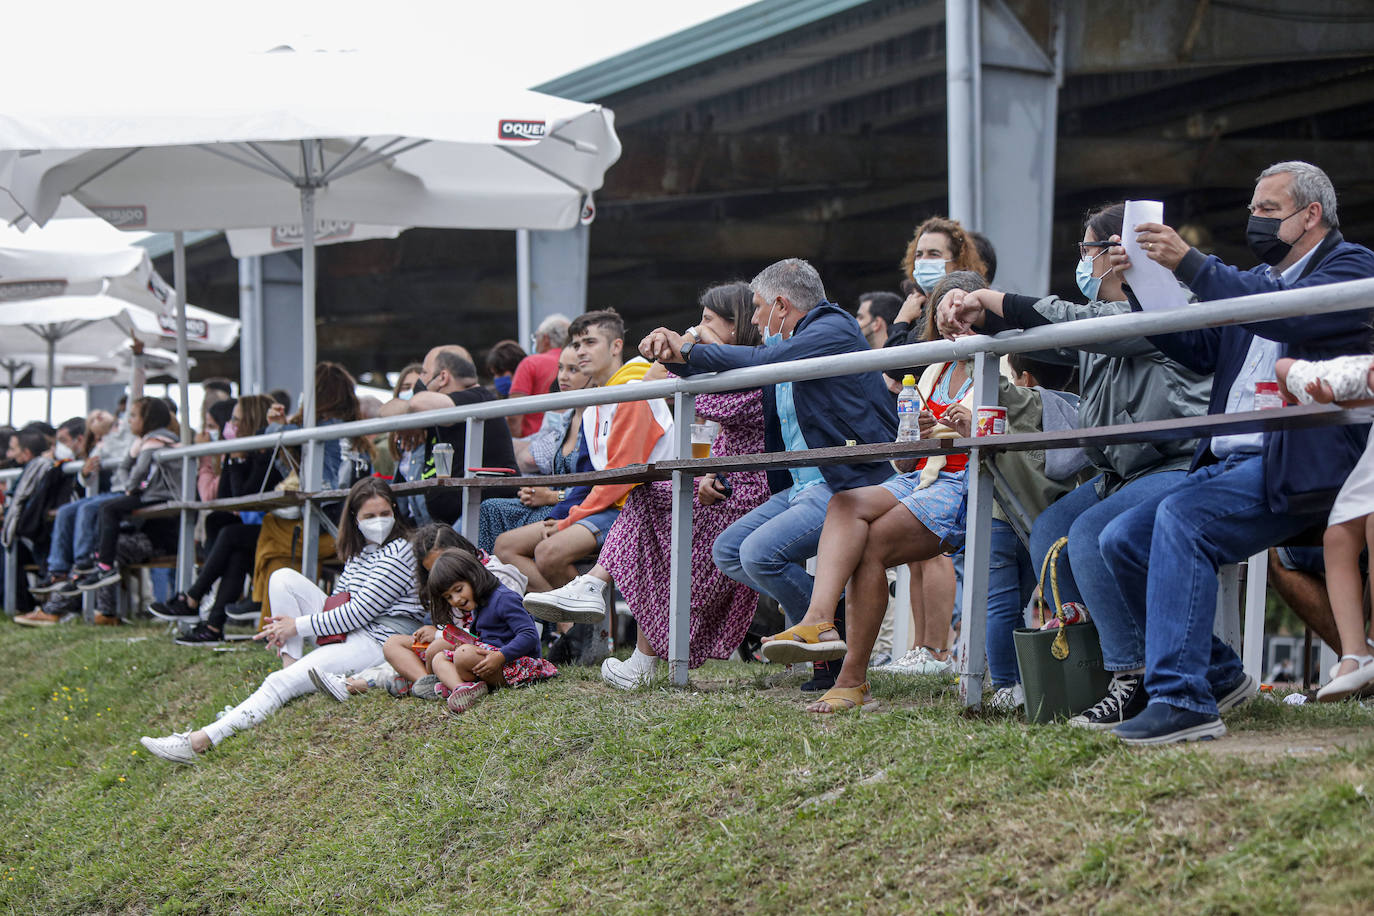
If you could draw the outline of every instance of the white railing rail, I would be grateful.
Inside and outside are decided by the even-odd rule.
[[[662,397],[673,398],[675,417],[692,416],[694,395],[755,388],[780,382],[833,377],[958,359],[974,361],[975,404],[995,404],[999,356],[1004,354],[1063,348],[1093,349],[1091,345],[1130,338],[1374,307],[1374,278],[1192,304],[1178,310],[1138,312],[1074,321],[991,337],[982,335],[750,367],[713,374],[503,400],[474,405],[162,449],[158,461],[181,460],[188,480],[192,460],[201,456],[284,446],[465,422],[467,435],[463,468],[481,465],[483,421],[490,418]],[[981,703],[992,484],[990,475],[980,470],[979,448],[972,448],[968,476],[969,503],[960,656],[960,693],[967,706]],[[690,469],[672,471],[670,671],[674,684],[687,684],[687,647],[693,481]],[[475,541],[480,489],[464,488],[463,529]],[[316,524],[304,525],[302,568],[311,574],[315,564]],[[313,449],[315,461],[303,470],[302,491],[308,493],[320,490],[320,449]],[[691,458],[689,423],[675,423],[676,457]],[[194,522],[194,508],[181,512],[183,543]],[[303,517],[312,520],[312,506],[307,500]],[[189,562],[178,577],[189,577]]]

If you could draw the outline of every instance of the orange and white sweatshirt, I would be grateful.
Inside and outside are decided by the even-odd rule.
[[[646,401],[636,401],[587,407],[582,414],[583,435],[592,464],[599,471],[671,458],[673,417],[662,397]],[[595,485],[581,503],[557,524],[559,530],[613,507],[620,507],[636,484]],[[642,379],[651,365],[640,357],[627,363],[607,381],[606,386],[635,383]]]

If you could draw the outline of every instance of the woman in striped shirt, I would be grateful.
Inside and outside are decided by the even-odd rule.
[[[142,737],[141,742],[148,751],[167,760],[188,764],[235,732],[255,726],[291,699],[316,691],[312,670],[346,676],[383,662],[382,645],[390,635],[413,632],[427,617],[417,598],[416,555],[406,537],[391,489],[382,479],[370,477],[353,484],[341,513],[337,555],[345,565],[330,599],[302,574],[288,568],[273,572],[268,587],[273,614],[256,638],[265,639],[282,657],[283,669],[268,676],[258,690],[219,719],[199,730],[158,738]],[[313,637],[319,647],[306,654],[302,644],[305,637]]]

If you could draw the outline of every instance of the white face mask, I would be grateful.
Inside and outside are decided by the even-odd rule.
[[[54,445],[54,458],[59,461],[64,461],[71,460],[74,456],[72,449],[64,443],[59,442]]]
[[[358,528],[368,542],[374,544],[382,544],[394,528],[395,518],[391,516],[383,517],[374,517],[357,521]]]

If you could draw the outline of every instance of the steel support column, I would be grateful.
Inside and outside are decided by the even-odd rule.
[[[963,706],[976,708],[981,706],[986,665],[986,643],[988,576],[990,555],[990,537],[994,496],[992,475],[980,466],[981,449],[971,449],[967,473],[968,496],[964,575],[962,599],[963,614],[959,642],[958,664],[960,698]],[[974,405],[996,405],[998,401],[999,358],[992,354],[979,352],[973,361]]]
[[[672,493],[670,529],[669,672],[672,685],[680,687],[687,687],[689,675],[689,638],[692,570],[691,562],[694,477],[690,472],[674,471],[672,477]],[[694,416],[694,395],[678,391],[674,396],[674,422],[673,426],[674,454],[677,459],[686,459],[692,456],[691,439],[691,426]]]

